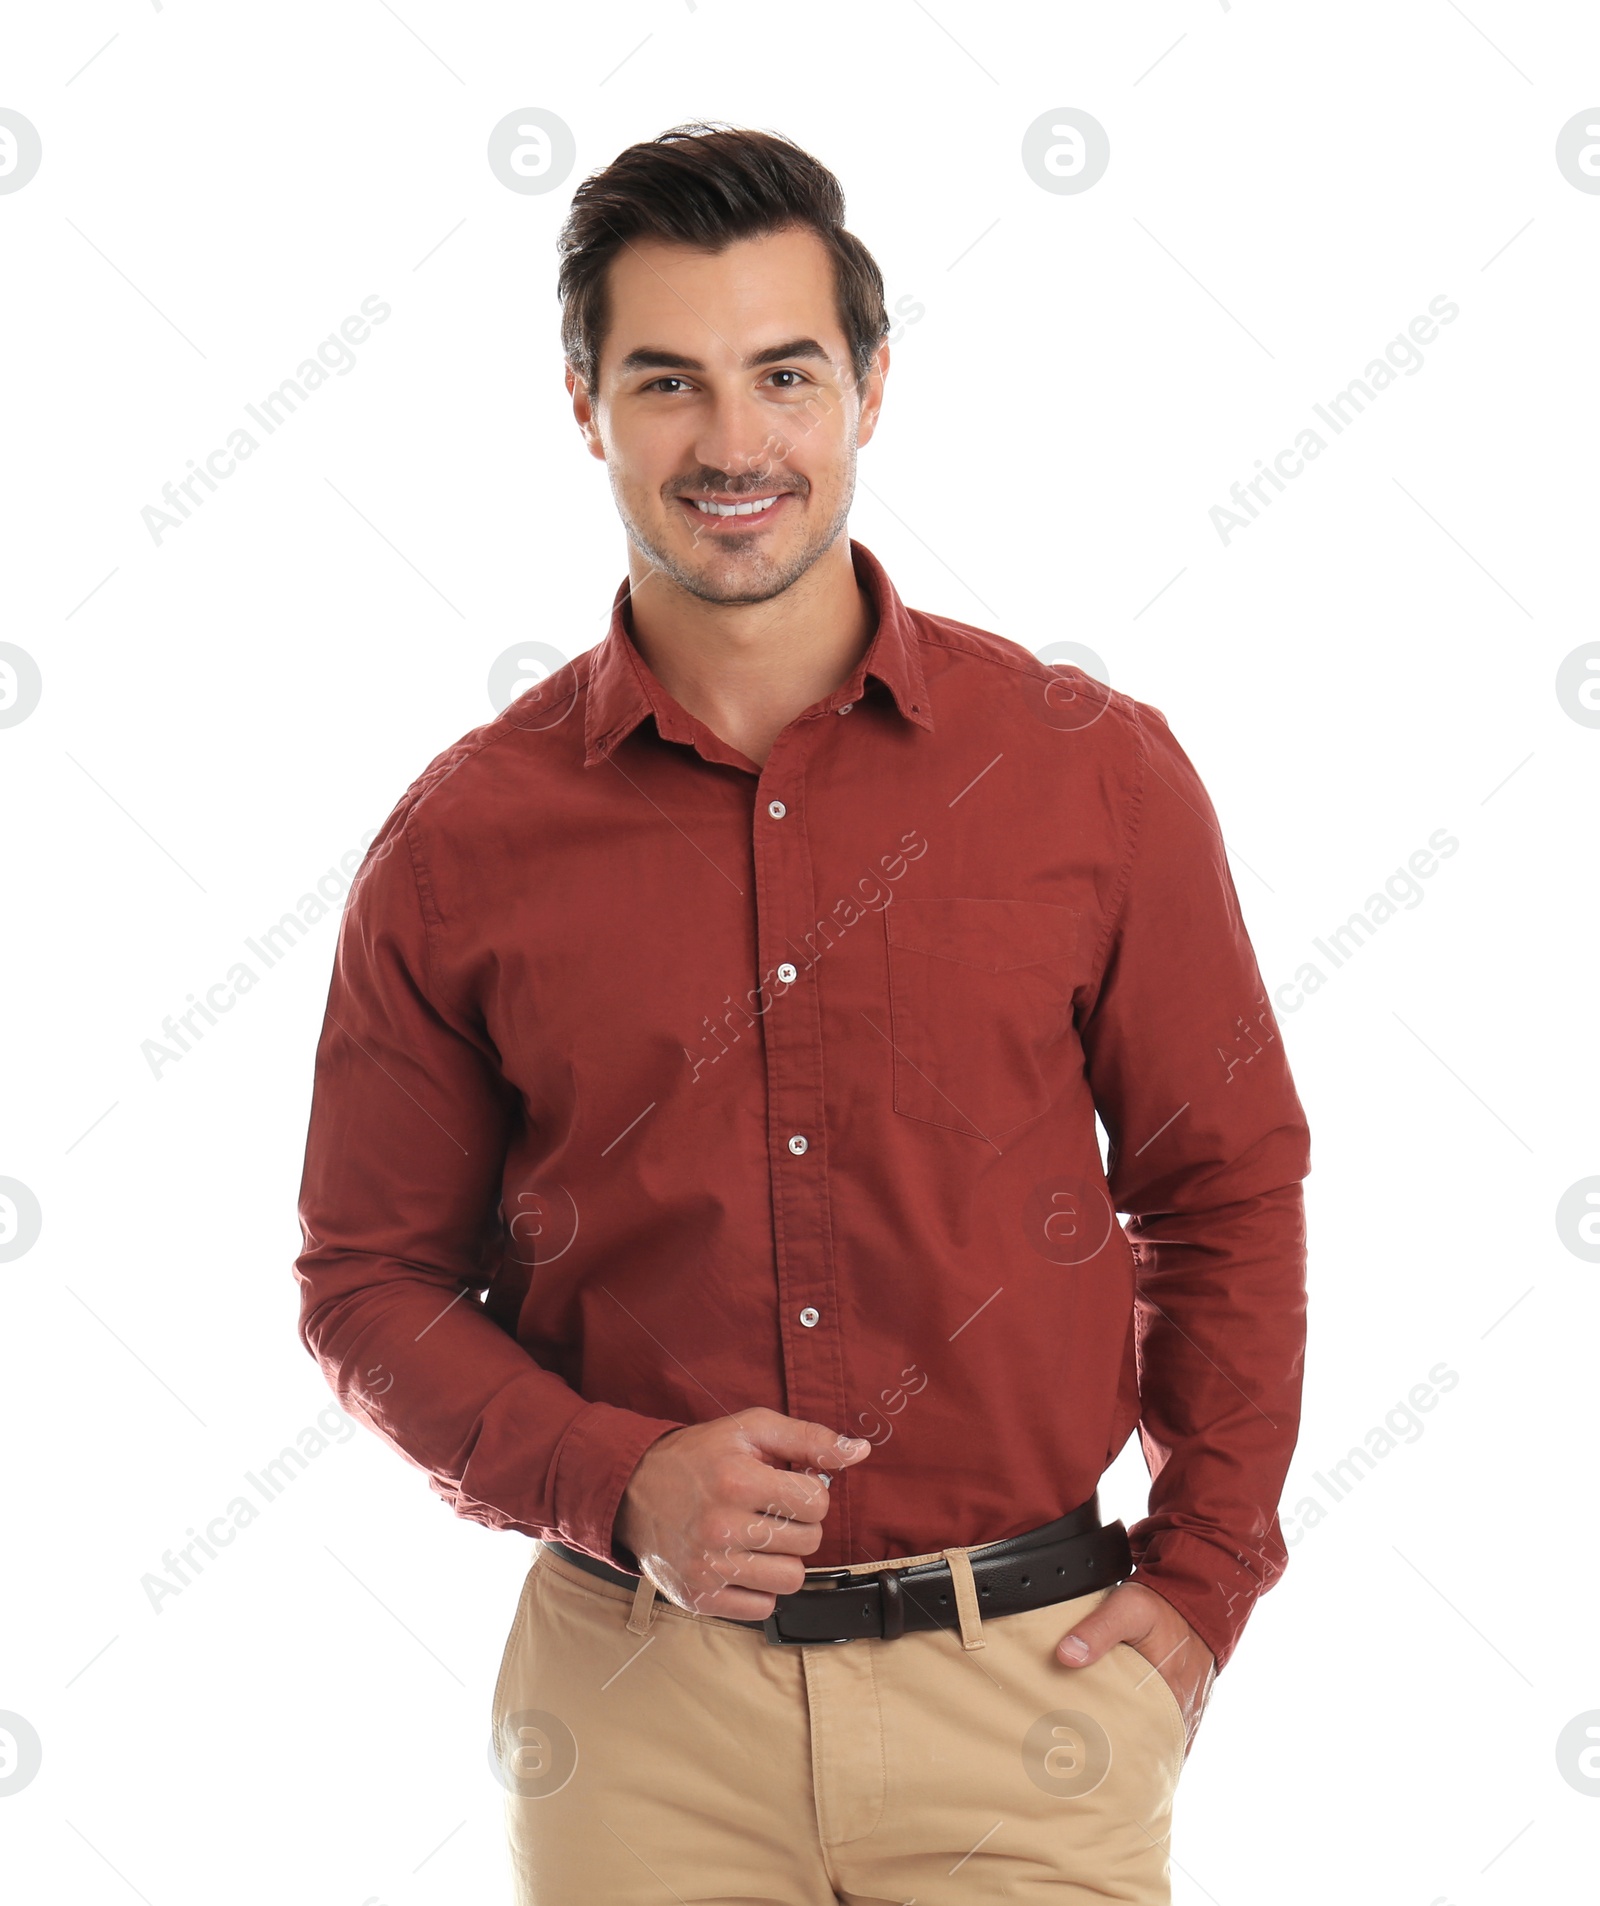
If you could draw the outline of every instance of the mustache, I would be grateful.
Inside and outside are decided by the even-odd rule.
[[[802,482],[783,482],[775,472],[768,476],[731,479],[710,473],[676,486],[671,494],[682,496],[699,496],[703,498],[718,496],[739,498],[764,496],[776,492],[797,491],[804,487]]]

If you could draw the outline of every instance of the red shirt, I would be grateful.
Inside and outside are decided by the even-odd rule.
[[[1160,712],[996,634],[905,607],[876,559],[852,542],[856,575],[877,606],[876,634],[846,683],[788,724],[760,768],[669,697],[631,641],[623,582],[607,636],[434,760],[388,816],[348,895],[317,1058],[302,1195],[301,1334],[342,1401],[417,1464],[461,1516],[574,1546],[637,1573],[612,1531],[623,1489],[645,1449],[668,1429],[759,1404],[872,1440],[874,1453],[836,1479],[814,1568],[983,1543],[1034,1528],[1083,1501],[1136,1426],[1153,1476],[1148,1514],[1129,1528],[1137,1570],[1226,1662],[1255,1598],[1287,1563],[1276,1508],[1298,1427],[1304,1324],[1306,1124],[1248,938],[1210,801]]]

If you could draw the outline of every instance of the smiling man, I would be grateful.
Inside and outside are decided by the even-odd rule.
[[[575,423],[609,475],[629,557],[606,637],[438,757],[396,805],[351,890],[318,1053],[302,1196],[301,1333],[343,1402],[425,1471],[459,1515],[537,1539],[491,1705],[519,1902],[630,1902],[1167,1901],[1171,1803],[1211,1681],[1286,1559],[1276,1506],[1299,1424],[1308,1135],[1203,785],[1159,710],[1035,657],[1030,642],[905,607],[879,560],[847,534],[857,454],[878,428],[889,364],[882,282],[825,167],[775,135],[691,125],[629,149],[578,189],[562,239],[563,340]],[[1136,1429],[1152,1476],[1147,1515],[1102,1522],[1098,1479]]]

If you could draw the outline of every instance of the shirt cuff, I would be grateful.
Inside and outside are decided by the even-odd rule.
[[[559,1540],[632,1575],[641,1574],[637,1559],[615,1541],[614,1524],[628,1483],[647,1449],[665,1433],[687,1426],[598,1402],[590,1404],[572,1420],[556,1451],[554,1462],[554,1506]]]
[[[1281,1568],[1266,1583],[1226,1548],[1184,1530],[1169,1530],[1150,1539],[1130,1579],[1144,1585],[1164,1598],[1187,1622],[1212,1653],[1219,1673],[1231,1656],[1256,1601],[1277,1576]]]

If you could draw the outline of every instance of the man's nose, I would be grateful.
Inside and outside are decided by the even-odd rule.
[[[707,471],[716,471],[729,480],[766,480],[781,466],[789,446],[773,431],[770,417],[755,399],[718,401],[694,445],[694,453]]]

